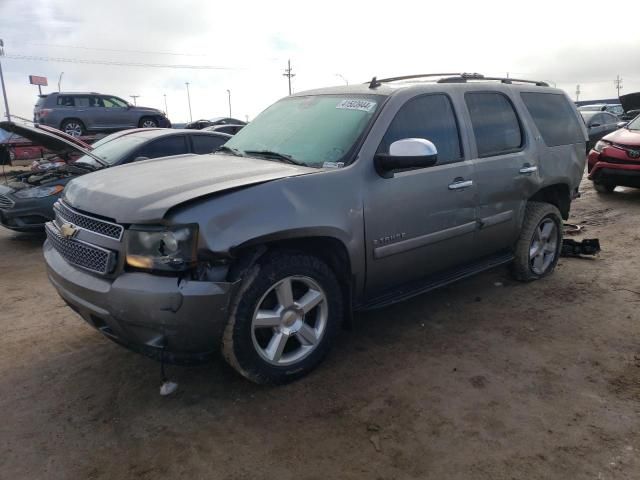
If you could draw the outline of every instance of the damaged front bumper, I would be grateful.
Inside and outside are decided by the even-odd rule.
[[[226,322],[229,301],[236,289],[238,283],[195,281],[154,275],[146,273],[124,273],[114,279],[101,278],[74,267],[65,261],[47,240],[43,246],[49,279],[65,302],[87,322],[110,339],[130,349],[157,359],[163,355],[166,361],[177,363],[187,363],[204,360],[218,350]]]

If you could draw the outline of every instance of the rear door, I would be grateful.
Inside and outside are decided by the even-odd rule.
[[[389,153],[390,143],[407,138],[420,138],[432,141],[438,150],[438,160],[435,166],[396,172],[392,178],[375,177],[368,185],[365,194],[365,232],[367,240],[367,296],[374,297],[393,287],[466,262],[472,257],[473,235],[476,227],[474,174],[472,163],[464,158],[457,118],[450,97],[443,93],[421,95],[407,100],[397,111],[377,149],[378,153]]]
[[[200,154],[209,154],[214,152],[228,140],[226,137],[214,135],[198,134],[190,135],[192,143],[193,153]]]
[[[475,140],[474,163],[478,199],[477,208],[479,228],[476,234],[474,250],[478,256],[490,255],[513,245],[519,234],[519,219],[527,198],[534,193],[537,183],[537,158],[535,154],[535,146],[527,143],[524,128],[511,98],[501,91],[473,91],[465,93],[465,100]]]

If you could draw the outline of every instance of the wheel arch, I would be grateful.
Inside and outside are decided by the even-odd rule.
[[[530,202],[542,202],[549,203],[557,207],[559,210],[563,219],[567,220],[569,216],[571,201],[571,195],[569,186],[564,183],[558,183],[546,186],[545,186],[540,189],[527,200]]]
[[[356,285],[353,269],[353,262],[346,243],[335,235],[321,229],[319,231],[306,233],[291,231],[268,235],[250,240],[230,250],[233,259],[228,274],[228,280],[233,281],[239,280],[248,269],[271,251],[280,250],[300,252],[315,256],[326,263],[333,271],[338,279],[345,303],[345,326],[350,327],[352,322],[353,293]]]

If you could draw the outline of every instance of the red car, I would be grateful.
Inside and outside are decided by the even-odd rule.
[[[588,154],[588,178],[594,182],[595,189],[601,193],[612,193],[616,186],[622,186],[640,188],[640,117],[637,117],[624,127],[603,137]]]

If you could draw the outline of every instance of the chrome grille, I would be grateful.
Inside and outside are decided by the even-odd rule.
[[[124,228],[120,225],[91,217],[80,213],[65,205],[62,201],[59,201],[53,206],[57,216],[63,222],[68,222],[78,227],[95,233],[104,236],[120,241],[124,232]]]
[[[47,238],[62,257],[70,263],[95,273],[106,274],[111,272],[115,265],[116,253],[75,239],[67,239],[62,236],[53,222],[48,222],[45,226]]]
[[[14,202],[10,198],[5,195],[0,194],[0,208],[10,208],[14,206]]]

